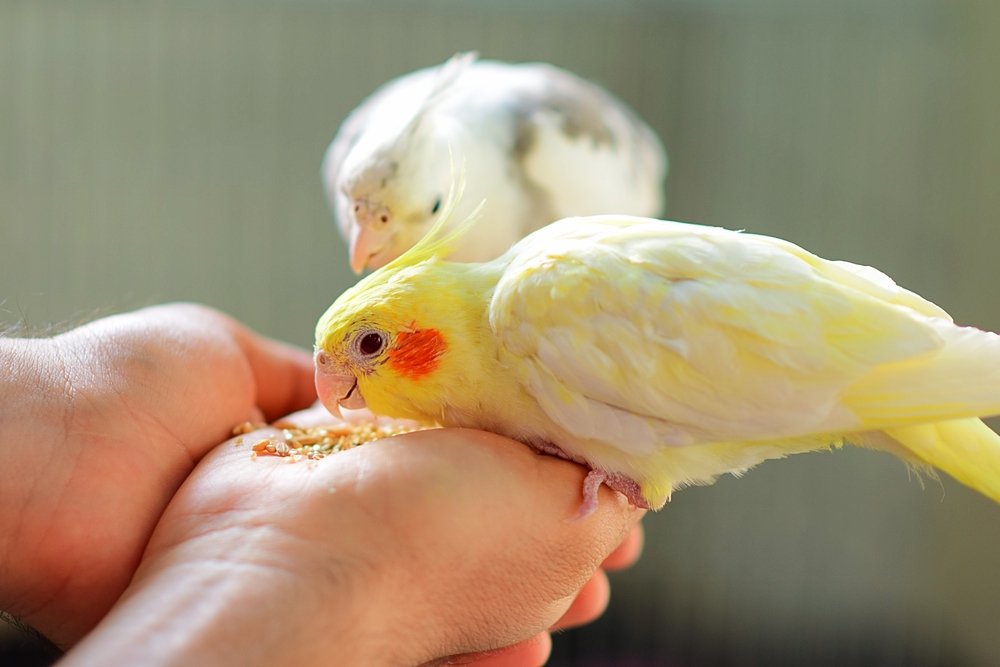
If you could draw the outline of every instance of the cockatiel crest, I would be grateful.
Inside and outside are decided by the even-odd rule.
[[[460,241],[451,257],[457,261],[479,261],[496,257],[527,233],[559,217],[611,211],[647,215],[657,214],[662,206],[662,186],[666,171],[666,156],[655,134],[625,105],[595,85],[550,65],[538,63],[512,65],[478,60],[475,53],[463,53],[436,67],[420,70],[385,84],[348,116],[327,150],[322,167],[324,186],[341,231],[349,246],[351,266],[356,272],[385,265],[423,237],[440,214],[450,182],[449,151],[468,167],[467,203],[487,202],[477,227]],[[455,219],[465,219],[472,210],[462,205]]]
[[[457,209],[454,195],[430,235],[408,252],[347,290],[318,321],[316,332],[316,392],[328,409],[369,407],[375,414],[493,431],[590,467],[582,507],[593,509],[602,482],[624,494],[637,506],[660,508],[679,487],[710,483],[723,473],[738,474],[767,459],[849,444],[885,450],[918,467],[934,466],[1000,502],[1000,437],[977,418],[1000,414],[1000,335],[955,325],[947,313],[872,268],[823,259],[780,239],[676,222],[612,215],[561,220],[533,233],[494,261],[461,264],[443,259],[469,223],[452,228],[447,220]]]

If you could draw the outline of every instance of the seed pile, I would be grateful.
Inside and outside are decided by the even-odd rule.
[[[280,429],[280,434],[253,440],[251,456],[272,456],[285,457],[290,464],[301,460],[317,460],[338,452],[347,450],[378,439],[422,429],[414,426],[361,424],[357,425],[343,424],[313,427],[299,427],[286,421],[279,421],[269,426]],[[239,436],[264,428],[269,425],[244,422],[233,429],[233,434]],[[239,437],[235,440],[236,447],[245,444],[245,438]]]

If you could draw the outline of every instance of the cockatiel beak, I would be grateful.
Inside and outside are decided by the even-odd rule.
[[[351,226],[349,242],[350,263],[352,270],[359,275],[366,267],[377,268],[391,260],[387,251],[394,236],[388,225],[392,218],[389,209],[383,206],[374,206],[365,200],[356,200],[353,205],[355,224]]]
[[[357,379],[348,369],[337,363],[327,354],[322,350],[318,350],[314,355],[315,367],[315,384],[318,396],[322,404],[335,416],[341,416],[340,407],[351,409],[357,409],[365,407],[365,401],[360,392],[357,385]]]

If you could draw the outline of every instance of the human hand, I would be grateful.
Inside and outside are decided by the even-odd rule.
[[[569,629],[590,623],[600,617],[607,607],[610,596],[610,586],[606,572],[624,569],[634,564],[641,554],[644,537],[641,523],[636,522],[632,526],[627,536],[603,562],[601,566],[579,592],[565,613],[551,628],[517,644],[499,649],[472,653],[450,657],[445,664],[463,664],[475,667],[523,667],[546,664],[551,652],[552,643],[550,631]]]
[[[311,664],[422,664],[454,656],[483,665],[542,664],[548,652],[547,629],[586,622],[600,614],[607,600],[607,581],[597,568],[625,566],[637,557],[642,535],[635,527],[643,512],[630,508],[621,496],[605,489],[594,515],[575,520],[584,470],[575,464],[538,454],[513,441],[476,430],[436,429],[406,434],[348,450],[314,462],[249,456],[248,435],[242,448],[227,444],[210,452],[177,492],[156,529],[131,586],[103,623],[67,657],[83,664],[96,659],[126,663],[153,655],[168,663]],[[469,654],[505,646],[512,648],[488,654]]]
[[[205,452],[229,436],[234,424],[283,414],[314,401],[311,359],[306,352],[260,337],[227,316],[199,305],[172,304],[101,319],[53,338],[24,340],[0,339],[5,376],[0,383],[0,447],[4,463],[0,471],[0,533],[6,537],[0,556],[0,608],[13,612],[61,646],[70,645],[92,628],[127,587],[151,532],[171,497]]]
[[[601,566],[580,590],[564,614],[550,628],[516,644],[497,649],[450,656],[446,664],[472,665],[476,667],[521,667],[544,664],[550,655],[552,643],[550,631],[563,630],[587,624],[601,616],[607,607],[610,595],[610,586],[606,572],[624,569],[634,564],[641,553],[643,544],[643,531],[641,522],[635,522],[624,540],[604,561]],[[323,406],[318,405],[283,420],[303,428],[330,426],[332,417]],[[387,427],[413,425],[408,422],[373,416],[367,409],[342,411],[344,421],[352,425],[372,424]],[[247,435],[244,439],[249,442],[259,441],[261,436],[269,436],[273,439],[273,430],[266,429],[257,433]]]

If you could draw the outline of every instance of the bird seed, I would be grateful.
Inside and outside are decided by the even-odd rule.
[[[302,460],[317,460],[338,452],[345,451],[375,440],[423,429],[415,426],[362,424],[358,425],[343,424],[301,428],[283,420],[270,426],[281,429],[280,436],[266,437],[253,442],[251,456],[274,456],[286,458],[287,462],[292,463]],[[234,434],[243,434],[265,427],[263,425],[247,422],[234,428]]]

